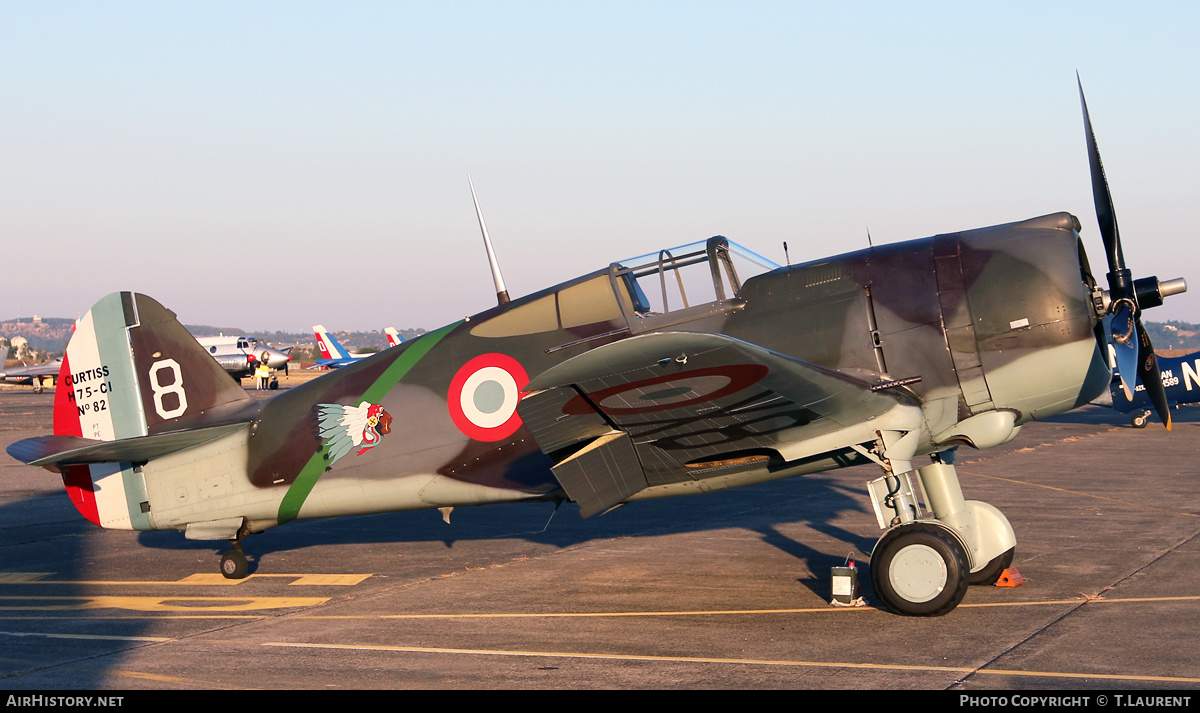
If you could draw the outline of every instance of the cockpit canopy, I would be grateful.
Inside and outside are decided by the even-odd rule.
[[[495,338],[521,336],[566,329],[584,341],[620,333],[661,327],[663,322],[687,321],[721,309],[723,304],[736,299],[745,280],[780,266],[719,236],[710,239],[611,264],[607,269],[521,300],[495,316],[481,321],[470,330],[473,336]]]
[[[777,269],[781,266],[719,235],[706,240],[660,251],[612,264],[612,273],[630,294],[635,312],[641,315],[665,313],[738,297],[743,282],[750,277]]]

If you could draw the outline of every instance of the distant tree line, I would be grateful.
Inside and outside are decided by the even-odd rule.
[[[1157,350],[1180,350],[1195,351],[1200,350],[1200,325],[1179,321],[1169,321],[1164,323],[1150,322],[1144,323],[1152,343]]]
[[[62,354],[71,335],[74,318],[43,318],[35,323],[29,317],[0,321],[0,349],[5,351],[10,339],[19,336],[27,340],[29,349],[38,353],[39,357],[53,358]],[[217,327],[206,325],[184,325],[189,332],[197,337],[224,335],[253,337],[270,345],[279,347],[294,346],[293,356],[298,361],[313,361],[316,352],[313,332],[254,331],[244,330],[238,327]],[[377,331],[338,331],[330,333],[349,350],[366,352],[380,350],[387,346],[386,337],[382,329]],[[424,328],[398,329],[399,334],[408,341],[426,332]]]

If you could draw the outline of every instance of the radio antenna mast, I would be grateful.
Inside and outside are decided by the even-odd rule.
[[[470,175],[468,173],[468,179],[478,219],[480,225],[491,270],[497,293],[498,304],[503,305],[510,301],[493,249],[483,216]]]

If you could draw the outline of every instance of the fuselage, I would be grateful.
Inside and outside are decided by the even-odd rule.
[[[907,380],[902,388],[922,409],[920,454],[967,444],[982,448],[1008,440],[1024,422],[1084,405],[1106,389],[1111,376],[1097,338],[1093,286],[1073,216],[1058,214],[1029,221],[882,246],[746,277],[724,238],[713,238],[693,252],[663,251],[650,261],[624,262],[499,306],[343,368],[267,401],[247,430],[211,447],[229,475],[214,475],[209,493],[188,491],[183,454],[146,465],[155,528],[180,527],[197,519],[197,508],[240,513],[255,531],[297,518],[565,497],[545,454],[517,410],[529,379],[573,357],[632,336],[666,331],[723,334],[789,358],[868,379]],[[651,484],[638,498],[708,491],[866,461],[850,449],[789,462],[783,448],[763,448],[763,436],[785,432],[806,417],[783,409],[762,412],[752,450],[733,432],[711,441],[726,445],[732,458],[686,463],[676,461],[667,438],[635,438]],[[698,373],[691,380],[668,384],[653,397],[703,405],[706,389],[728,393],[729,380]],[[154,478],[156,469],[179,474]]]
[[[289,354],[260,343],[254,337],[221,335],[216,337],[201,337],[196,339],[224,369],[237,379],[252,374],[255,362],[265,362],[273,370],[286,368],[290,360]]]
[[[1158,361],[1163,386],[1169,404],[1174,405],[1200,402],[1200,351],[1181,356],[1173,357],[1158,356]],[[1144,386],[1139,379],[1134,388],[1133,401],[1126,399],[1118,383],[1113,383],[1111,389],[1114,408],[1119,412],[1124,413],[1136,410],[1151,410],[1153,406],[1145,390]]]

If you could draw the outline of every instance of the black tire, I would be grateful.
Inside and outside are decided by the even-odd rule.
[[[1132,416],[1131,425],[1135,428],[1145,428],[1148,423],[1148,413],[1143,413]]]
[[[909,616],[941,616],[951,611],[961,602],[969,586],[969,567],[966,552],[956,538],[939,526],[918,522],[903,525],[886,533],[875,546],[870,563],[871,580],[876,593],[888,608],[898,614]]]
[[[230,550],[222,556],[220,564],[220,570],[223,576],[228,579],[244,579],[248,574],[248,561],[245,555],[241,552],[237,550]]]
[[[972,585],[990,585],[995,583],[999,578],[1002,572],[1011,565],[1014,555],[1015,547],[1010,549],[993,559],[979,571],[969,574],[969,583]]]

